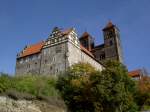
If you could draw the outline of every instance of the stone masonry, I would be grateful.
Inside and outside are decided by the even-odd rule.
[[[122,62],[122,53],[119,34],[117,27],[111,23],[108,23],[106,27],[103,29],[104,35],[104,44],[99,45],[95,46],[94,44],[93,37],[92,37],[86,32],[79,38],[74,28],[66,29],[68,30],[63,30],[57,27],[55,27],[52,31],[52,32],[46,40],[33,45],[27,46],[17,55],[16,66],[16,73],[17,75],[28,74],[34,74],[51,75],[55,75],[60,74],[60,73],[65,71],[67,68],[76,63],[81,62],[89,63],[96,68],[96,69],[101,71],[104,68],[102,63],[106,60],[110,59],[114,59],[119,61]]]

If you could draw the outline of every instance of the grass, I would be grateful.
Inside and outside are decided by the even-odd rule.
[[[52,97],[60,97],[59,92],[55,87],[57,80],[57,78],[50,76],[34,75],[30,75],[14,76],[9,76],[6,74],[2,74],[1,72],[0,79],[0,94],[4,94],[13,97],[15,99],[20,98],[24,98],[24,96],[25,96],[30,99],[35,98],[33,97],[39,98],[43,98],[51,96]]]

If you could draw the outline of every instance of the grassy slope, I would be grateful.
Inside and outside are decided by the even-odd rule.
[[[34,97],[38,98],[42,96],[44,98],[51,96],[49,97],[56,97],[58,98],[60,96],[58,90],[56,90],[55,86],[57,78],[55,78],[51,76],[28,75],[18,76],[11,76],[13,77],[3,74],[0,77],[0,93],[2,94],[11,95],[22,98],[25,94],[26,97]]]

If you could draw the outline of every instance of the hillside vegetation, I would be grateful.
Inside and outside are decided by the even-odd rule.
[[[135,84],[133,80],[128,77],[128,73],[125,67],[121,64],[117,62],[110,62],[106,64],[106,69],[102,70],[101,72],[94,69],[91,65],[82,63],[80,64],[73,65],[68,71],[65,77],[60,77],[58,81],[57,87],[60,91],[63,98],[69,109],[73,112],[77,112],[77,110],[80,112],[136,112],[138,108],[137,107],[136,102],[134,102],[134,97],[133,97],[136,90]]]
[[[11,96],[14,98],[16,97],[16,99],[19,98],[24,98],[22,97],[26,96],[26,98],[31,98],[50,97],[48,96],[55,97],[59,97],[59,91],[55,88],[56,82],[56,78],[51,76],[47,76],[31,75],[15,76],[11,76],[2,73],[0,77],[0,93],[3,94]]]
[[[134,80],[128,77],[128,72],[125,66],[118,62],[110,61],[105,64],[106,68],[102,72],[98,71],[88,63],[79,63],[72,66],[63,74],[59,75],[59,77],[48,76],[38,75],[34,74],[34,75],[10,76],[1,72],[0,79],[0,92],[1,96],[7,96],[15,101],[19,100],[40,101],[45,101],[56,106],[56,107],[60,107],[65,108],[65,103],[67,107],[71,112],[135,112],[140,110],[149,109],[150,107],[150,77],[145,77],[139,81]],[[48,112],[46,111],[40,111],[43,112]]]

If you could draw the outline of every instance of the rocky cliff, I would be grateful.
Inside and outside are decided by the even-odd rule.
[[[61,101],[57,101],[53,100],[50,102],[43,101],[37,100],[24,100],[26,99],[15,100],[6,96],[0,96],[0,112],[67,112],[63,102]]]

